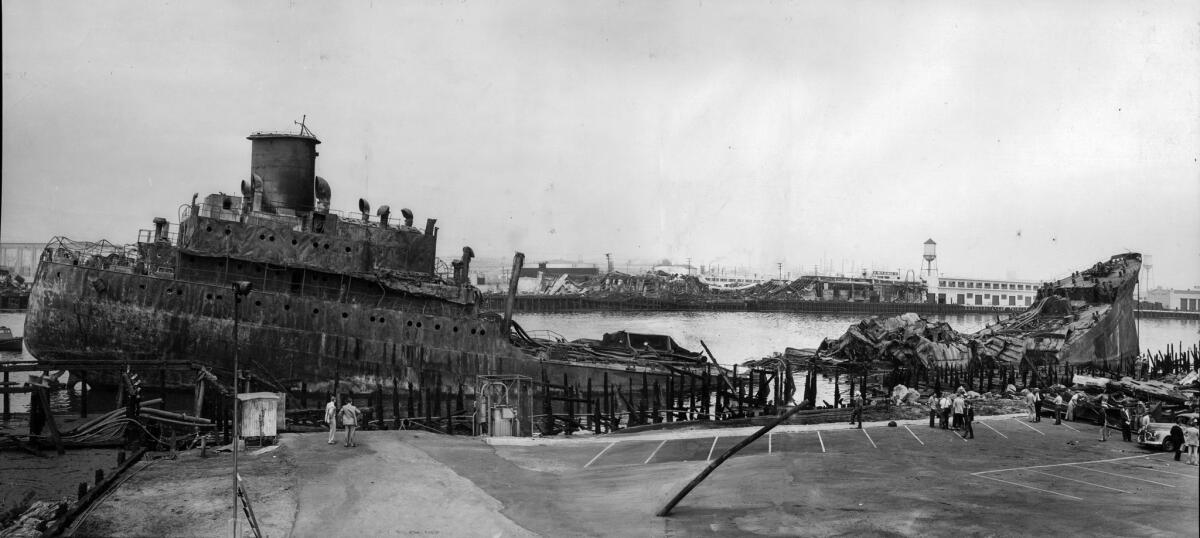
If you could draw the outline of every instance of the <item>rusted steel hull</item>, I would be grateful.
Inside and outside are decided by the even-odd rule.
[[[241,366],[263,381],[289,388],[305,381],[310,391],[340,390],[363,393],[381,389],[390,393],[397,387],[420,389],[437,382],[445,388],[473,387],[479,374],[522,374],[539,380],[544,374],[557,382],[565,376],[575,382],[598,381],[607,373],[613,383],[641,382],[641,375],[670,375],[669,371],[654,366],[550,361],[511,346],[500,322],[476,317],[436,315],[405,311],[375,309],[367,306],[272,292],[255,292],[240,305],[239,340]],[[44,261],[39,267],[26,320],[26,346],[35,357],[46,363],[77,360],[125,361],[130,360],[192,361],[213,368],[221,379],[232,378],[234,297],[227,287]],[[168,388],[191,388],[195,374],[187,370],[164,371]],[[99,371],[89,374],[89,383],[115,386],[120,373]]]

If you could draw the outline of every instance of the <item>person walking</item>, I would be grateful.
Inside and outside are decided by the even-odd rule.
[[[351,398],[347,397],[346,402],[341,409],[341,419],[346,431],[346,436],[345,447],[356,447],[354,436],[361,413],[354,405]]]
[[[1071,421],[1075,421],[1074,415],[1076,407],[1080,397],[1080,393],[1074,393],[1069,400],[1067,407],[1066,420]]]
[[[962,437],[965,439],[974,439],[973,428],[974,410],[972,401],[966,401],[963,417],[963,432]]]
[[[329,434],[327,444],[334,444],[337,430],[337,407],[336,402],[337,398],[336,394],[331,394],[326,406],[325,411],[324,420],[329,424]]]
[[[1193,419],[1190,425],[1184,429],[1183,435],[1187,446],[1188,456],[1187,464],[1200,466],[1200,455],[1197,454],[1200,449],[1200,419]]]
[[[1120,424],[1123,441],[1128,442],[1132,441],[1131,431],[1132,419],[1131,409],[1127,406],[1122,406],[1120,410]]]
[[[953,429],[957,430],[963,427],[963,414],[966,401],[962,393],[957,393],[952,403],[953,421]]]

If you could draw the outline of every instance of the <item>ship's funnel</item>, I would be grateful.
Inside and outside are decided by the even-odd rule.
[[[263,198],[261,211],[277,213],[283,208],[296,212],[312,212],[315,204],[315,159],[317,155],[316,146],[320,141],[314,137],[306,135],[271,133],[255,133],[247,138],[252,141],[251,173],[263,179]]]

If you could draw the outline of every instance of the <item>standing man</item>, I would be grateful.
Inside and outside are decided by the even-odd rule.
[[[928,402],[929,408],[929,428],[935,428],[935,418],[940,415],[940,407],[939,403],[940,397],[940,392],[934,392],[930,397]]]
[[[1132,440],[1131,432],[1132,418],[1130,407],[1126,405],[1122,405],[1120,412],[1121,420],[1121,428],[1123,441],[1127,442],[1131,442]]]
[[[1184,431],[1181,422],[1185,419],[1179,418],[1171,428],[1169,436],[1174,446],[1174,461],[1180,461],[1181,452],[1185,444]]]
[[[1061,425],[1063,400],[1061,394],[1062,393],[1056,393],[1053,401],[1054,405],[1055,413],[1056,420],[1055,425]]]
[[[329,435],[327,444],[334,444],[337,427],[337,415],[336,394],[331,394],[326,406],[325,411],[324,420],[329,424]]]
[[[1042,396],[1039,389],[1035,388],[1033,392],[1034,400],[1034,422],[1040,422],[1040,415],[1043,404]]]
[[[1030,422],[1033,422],[1035,418],[1035,410],[1034,405],[1035,397],[1033,391],[1026,389],[1025,400],[1027,408],[1027,417]]]
[[[1102,394],[1100,398],[1098,408],[1099,406],[1101,429],[1100,435],[1101,433],[1100,441],[1103,442],[1107,441],[1108,435],[1108,417],[1107,412],[1109,408],[1108,398],[1108,394]]]
[[[940,425],[941,429],[948,429],[949,425],[949,421],[951,410],[951,402],[948,396],[942,396],[939,401],[940,411],[941,415],[940,420]]]
[[[974,439],[973,430],[973,422],[974,414],[973,403],[968,400],[965,404],[963,419],[963,428],[964,430],[962,436],[965,439]]]
[[[952,403],[953,421],[953,428],[956,430],[963,427],[963,417],[966,401],[962,393],[957,393]]]
[[[1074,393],[1069,400],[1067,408],[1066,420],[1070,421],[1074,421],[1074,414],[1078,401],[1080,397],[1080,393]]]
[[[354,435],[357,428],[360,415],[360,411],[353,405],[351,398],[347,395],[346,402],[341,409],[341,420],[346,429],[346,436],[345,447],[352,447],[356,446]]]

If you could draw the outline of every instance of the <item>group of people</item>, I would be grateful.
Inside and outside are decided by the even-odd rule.
[[[944,395],[939,391],[935,392],[929,399],[930,415],[929,427],[934,428],[961,430],[961,436],[965,439],[974,439],[973,429],[974,411],[973,403],[966,398],[965,389],[960,386],[953,396]],[[934,425],[936,419],[938,424]]]
[[[339,408],[336,395],[331,395],[325,409],[325,420],[329,425],[329,433],[328,444],[334,444],[339,420],[345,430],[345,447],[356,447],[354,435],[362,416],[362,412],[354,406],[351,399],[347,397],[343,405]]]

